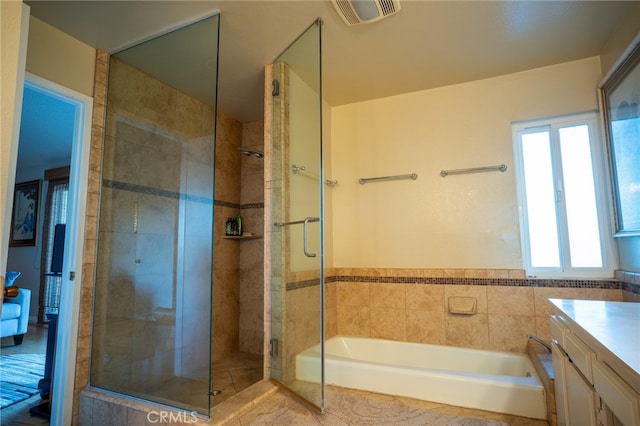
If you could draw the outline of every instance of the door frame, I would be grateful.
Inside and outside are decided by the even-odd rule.
[[[89,160],[93,106],[93,98],[66,87],[26,72],[25,76],[24,87],[30,87],[75,106],[74,131],[70,166],[67,229],[65,236],[65,252],[63,264],[62,280],[53,370],[51,409],[50,424],[71,424],[73,412],[80,304],[81,285],[83,281],[83,262],[89,167]]]

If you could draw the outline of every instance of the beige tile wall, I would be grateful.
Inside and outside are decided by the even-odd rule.
[[[240,321],[239,328],[239,345],[240,351],[254,354],[262,354],[264,349],[264,245],[262,239],[244,240],[240,245],[239,310]],[[264,221],[264,171],[265,160],[254,157],[242,156],[241,177],[241,203],[244,207],[242,212],[245,231],[259,235],[263,235]],[[264,125],[262,120],[242,124],[242,146],[249,149],[264,152]]]
[[[81,391],[89,385],[89,365],[92,334],[93,308],[95,293],[95,279],[97,235],[98,214],[103,151],[104,125],[106,110],[106,102],[108,67],[109,56],[105,51],[97,50],[96,59],[91,137],[86,215],[80,309],[79,316],[78,343],[77,348],[72,425],[79,425],[79,401]]]
[[[240,271],[239,266],[240,246],[238,241],[223,238],[227,217],[235,217],[239,210],[236,206],[240,204],[241,186],[240,174],[241,162],[241,156],[237,148],[242,142],[242,124],[236,120],[218,111],[217,119],[216,140],[215,199],[231,203],[230,206],[216,204],[214,211],[214,266],[213,289],[213,311],[212,362],[225,358],[238,351],[239,343],[239,287]]]
[[[348,335],[503,351],[526,352],[526,334],[534,334],[546,340],[550,340],[549,319],[551,308],[547,298],[570,298],[581,299],[622,300],[622,290],[611,289],[500,286],[486,285],[428,284],[369,282],[362,278],[363,282],[339,281],[326,283],[326,336]],[[341,268],[329,272],[338,277],[348,275],[379,277],[445,277],[476,278],[522,276],[522,272],[501,270],[429,270],[347,269]],[[475,298],[477,312],[472,315],[450,314],[448,308],[449,298],[458,296]]]

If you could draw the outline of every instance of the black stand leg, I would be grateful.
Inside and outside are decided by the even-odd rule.
[[[39,405],[31,407],[29,411],[32,416],[35,416],[47,419],[49,419],[51,415],[51,411],[50,407],[49,402],[44,402]]]
[[[24,334],[19,334],[21,335],[14,335],[13,338],[15,346],[22,344],[24,336]]]
[[[38,387],[42,399],[49,400],[39,405],[30,408],[31,415],[49,419],[51,410],[50,403],[51,396],[50,394],[53,376],[53,367],[56,343],[57,325],[58,314],[47,314],[48,324],[48,331],[46,352],[44,376],[38,383]]]

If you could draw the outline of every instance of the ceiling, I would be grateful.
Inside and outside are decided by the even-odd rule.
[[[216,11],[221,13],[218,102],[221,110],[243,122],[262,119],[263,75],[264,65],[270,63],[318,17],[323,19],[323,78],[325,100],[333,106],[480,79],[598,55],[617,24],[635,5],[631,2],[601,1],[401,1],[401,12],[378,22],[350,27],[343,23],[329,1],[36,1],[26,0],[32,15],[91,46],[111,52]]]
[[[26,1],[33,16],[89,45],[111,53],[220,11],[218,105],[220,110],[244,123],[263,118],[263,80],[265,64],[271,63],[310,25],[319,17],[324,21],[322,33],[324,99],[334,106],[481,79],[598,55],[620,20],[637,10],[637,1],[430,1],[402,0],[399,13],[377,22],[350,27],[343,23],[329,1],[243,1]],[[53,140],[53,131],[50,127],[48,140]]]
[[[22,115],[19,138],[19,145],[17,163],[19,169],[38,169],[44,166],[55,167],[68,165],[70,161],[74,131],[75,106],[61,98],[56,98],[34,85],[26,85],[24,90],[23,99]]]

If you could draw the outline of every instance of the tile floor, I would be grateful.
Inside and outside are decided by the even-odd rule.
[[[332,426],[355,425],[449,425],[471,426],[492,425],[547,426],[548,422],[544,421],[451,406],[412,399],[378,394],[363,391],[327,386],[325,394],[325,411],[322,415],[307,406],[284,390],[280,390],[239,417],[228,422],[231,426],[260,425],[272,425],[276,426],[291,425],[328,425]]]
[[[484,425],[545,426],[549,424],[544,421],[463,408],[399,397],[383,395],[362,391],[328,386],[325,394],[326,408],[324,413],[320,414],[283,389],[279,389],[260,401],[244,412],[226,423],[232,426],[261,425],[287,426],[326,425],[334,426],[351,425],[444,425],[479,426]],[[212,405],[216,405],[227,400],[260,379],[262,374],[262,360],[254,356],[240,355],[231,359],[226,359],[214,364],[212,372],[214,389],[223,391],[220,395],[213,397]],[[42,426],[50,424],[47,420],[29,415],[29,408],[42,402],[38,394],[33,397],[0,411],[0,425],[5,426]],[[14,347],[12,341],[3,339],[2,344],[2,353],[37,353],[46,347],[46,328],[31,327],[22,346]],[[207,424],[216,424],[212,421]]]
[[[212,407],[226,400],[232,396],[263,379],[263,361],[262,356],[251,354],[239,353],[233,357],[214,362],[212,366],[212,391],[222,391],[217,395],[213,396],[211,401]]]

